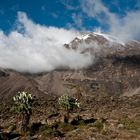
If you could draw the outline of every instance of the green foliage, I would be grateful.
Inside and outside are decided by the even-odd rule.
[[[11,123],[7,123],[5,126],[6,129],[10,132],[16,130],[16,125]]]
[[[72,109],[79,108],[80,107],[80,103],[79,103],[78,99],[73,98],[67,95],[63,95],[58,99],[58,103],[61,108],[67,111],[74,110]]]
[[[21,93],[20,91],[17,93],[18,94],[13,97],[14,105],[13,109],[16,113],[20,114],[24,114],[25,113],[30,114],[32,106],[33,100],[32,95],[27,92],[22,91]]]
[[[43,130],[42,135],[45,137],[52,137],[50,136],[55,137],[59,137],[60,136],[61,138],[62,135],[60,131],[56,130],[49,129],[44,131]]]
[[[135,122],[131,119],[127,117],[123,117],[120,121],[121,124],[123,124],[125,129],[132,130],[138,130],[139,127],[140,129],[140,124],[136,122]]]
[[[44,125],[45,126],[41,126],[39,130],[42,137],[43,138],[45,139],[47,137],[60,137],[64,135],[58,130],[52,128],[48,126]]]
[[[103,130],[104,129],[105,130],[106,119],[102,118],[101,118],[97,120],[96,120],[94,124],[95,127],[99,130]]]
[[[74,126],[72,124],[68,123],[63,123],[59,125],[59,129],[64,132],[66,132],[74,130]]]
[[[100,130],[103,129],[103,123],[99,120],[97,120],[94,124],[94,126]]]

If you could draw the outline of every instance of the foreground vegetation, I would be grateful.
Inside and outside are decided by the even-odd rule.
[[[28,92],[22,96],[24,92],[21,92],[15,96],[19,100],[15,99],[9,103],[4,102],[0,104],[0,140],[7,140],[11,139],[18,140],[26,140],[24,139],[31,140],[47,140],[51,139],[52,140],[59,139],[66,140],[64,139],[71,140],[83,140],[87,139],[108,140],[114,139],[121,140],[136,140],[140,139],[140,110],[139,97],[128,97],[122,98],[109,96],[103,97],[81,98],[80,101],[72,97],[65,95],[64,96],[48,98],[48,100],[33,98]],[[24,97],[28,97],[29,104],[26,103],[27,106],[21,107],[21,103],[23,103],[19,97]],[[26,129],[21,128],[24,121],[23,115],[28,115],[28,120],[26,125]],[[16,115],[13,111],[13,106],[17,110],[20,115]]]

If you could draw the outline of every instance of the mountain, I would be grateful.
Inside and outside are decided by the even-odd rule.
[[[92,65],[82,69],[77,70],[65,68],[60,68],[52,71],[35,74],[18,72],[14,70],[0,68],[0,139],[18,139],[23,140],[27,139],[48,140],[48,139],[55,140],[57,139],[62,140],[80,140],[92,139],[101,140],[110,140],[114,139],[121,140],[136,140],[140,139],[140,42],[136,41],[122,42],[110,36],[96,33],[88,33],[77,37],[69,43],[62,46],[69,51],[76,51],[82,55],[89,57],[90,56],[92,57],[93,61]],[[19,133],[19,130],[21,122],[18,115],[16,116],[12,111],[12,104],[11,100],[17,91],[23,91],[29,91],[29,92],[36,96],[32,109],[32,113],[30,123],[30,129],[26,135]],[[70,112],[69,121],[67,124],[63,122],[64,113],[58,106],[58,97],[63,94],[67,94],[80,100],[80,109]]]
[[[91,55],[93,58],[93,64],[87,68],[76,70],[61,69],[37,74],[20,73],[15,71],[1,68],[0,71],[0,98],[5,99],[13,96],[17,91],[22,90],[29,91],[38,97],[46,97],[54,95],[61,95],[66,93],[78,96],[77,94],[80,93],[80,96],[91,96],[96,94],[100,92],[101,94],[106,95],[117,95],[121,96],[125,95],[130,96],[134,94],[140,94],[140,42],[136,41],[131,41],[124,43],[117,39],[108,35],[99,33],[90,33],[88,34],[84,34],[75,38],[68,44],[64,44],[64,47],[71,51],[71,50],[78,51],[83,55]]]

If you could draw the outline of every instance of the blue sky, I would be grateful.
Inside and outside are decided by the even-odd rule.
[[[81,36],[81,32],[99,32],[103,34],[106,33],[118,39],[115,40],[124,43],[131,40],[136,40],[140,41],[140,0],[0,0],[0,67],[5,68],[13,69],[22,72],[29,72],[34,73],[54,70],[54,69],[62,67],[77,69],[81,68],[86,67],[93,63],[95,56],[89,55],[83,55],[78,51],[70,51],[64,48],[64,43],[70,43],[76,36]],[[81,49],[87,46],[85,44]],[[91,47],[95,47],[94,45]]]
[[[83,7],[85,3],[92,3],[91,6],[97,3],[99,3],[100,0],[0,0],[0,29],[1,29],[6,32],[10,30],[15,27],[14,26],[16,20],[17,14],[18,11],[22,11],[26,13],[28,16],[30,18],[37,23],[43,25],[59,27],[68,28],[74,28],[78,30],[93,30],[97,27],[101,27],[102,30],[106,31],[111,26],[107,23],[101,22],[101,21],[97,19],[100,17],[104,19],[105,22],[107,19],[106,14],[104,14],[104,10],[101,14],[94,16],[93,15],[88,13],[88,6],[84,9]],[[101,0],[101,3],[112,13],[118,16],[123,18],[126,14],[128,12],[132,11],[136,11],[140,9],[140,5],[139,0]],[[94,10],[90,12],[94,12]],[[87,10],[86,12],[84,11]]]

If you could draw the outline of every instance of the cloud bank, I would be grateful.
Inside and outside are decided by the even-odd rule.
[[[36,73],[41,72],[45,72],[53,70],[59,68],[65,68],[78,69],[86,67],[93,63],[93,57],[89,55],[84,55],[77,51],[71,50],[66,49],[63,45],[72,41],[75,37],[80,35],[80,33],[73,29],[69,30],[62,28],[53,27],[49,27],[41,25],[35,23],[30,19],[27,16],[24,12],[18,12],[16,28],[7,35],[0,29],[0,67],[5,68],[11,69],[22,72]],[[97,19],[102,25],[107,25],[109,28],[108,34],[109,34],[118,38],[121,40],[126,41],[134,39],[140,39],[140,10],[138,9],[134,11],[127,11],[123,17],[120,17],[116,14],[110,11],[104,4],[101,0],[80,0],[80,5],[82,12],[78,13],[72,13],[73,24],[78,26],[80,29],[83,28],[83,13],[87,15],[88,17]],[[74,10],[74,7],[66,7],[69,9]]]
[[[64,45],[62,44],[68,43],[73,39],[79,34],[77,31],[73,30],[67,30],[62,28],[50,27],[43,26],[35,23],[33,21],[28,18],[26,14],[22,12],[18,12],[18,17],[17,21],[16,30],[12,31],[7,35],[5,35],[3,31],[0,31],[0,67],[5,68],[16,70],[22,72],[36,73],[41,72],[50,71],[61,67],[75,69],[86,67],[92,63],[92,59],[91,56],[85,56],[81,54],[77,51],[72,50],[68,50],[62,46]]]
[[[140,39],[140,9],[138,9],[134,11],[126,11],[124,16],[122,17],[120,17],[116,14],[112,12],[106,7],[102,1],[103,0],[81,0],[81,8],[82,10],[88,17],[97,19],[102,25],[107,25],[109,28],[108,34],[109,32],[109,34],[117,37],[122,40],[126,41],[134,39]]]

